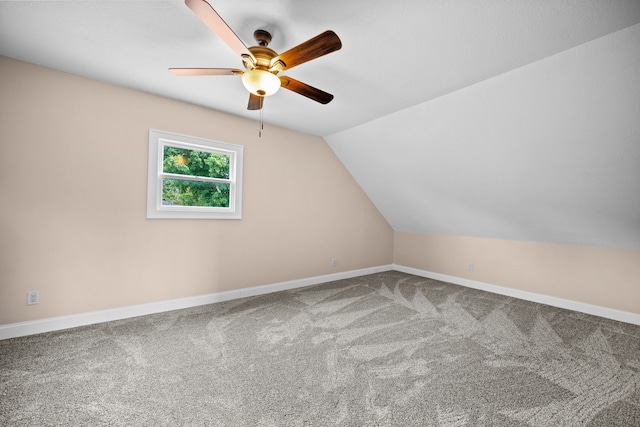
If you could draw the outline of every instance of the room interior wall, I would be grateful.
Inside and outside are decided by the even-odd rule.
[[[0,195],[0,325],[224,291],[388,264],[392,262],[393,230],[351,176],[322,138],[267,125],[259,139],[257,122],[168,99],[5,58],[0,58]],[[146,196],[148,132],[150,128],[244,145],[243,219],[239,220],[174,220],[146,219]],[[26,292],[38,289],[41,303],[27,307]]]
[[[640,28],[638,24],[455,92],[325,138],[395,230],[394,264],[402,266],[634,313],[640,313],[640,120]],[[474,271],[467,270],[468,263],[475,263]]]
[[[420,233],[396,232],[394,242],[394,264],[500,286],[633,313],[640,314],[640,250],[534,242]],[[469,270],[469,264],[473,264],[473,270]]]
[[[429,138],[428,113],[438,109],[437,135],[448,135],[447,148],[469,133],[486,144],[504,141],[505,129],[536,140],[536,132],[556,132],[551,125],[526,127],[531,115],[500,108],[500,96],[510,97],[523,81],[535,82],[540,68],[548,68],[539,90],[557,91],[573,77],[566,67],[583,70],[577,76],[583,80],[603,76],[603,69],[626,76],[636,69],[597,62],[597,55],[624,44],[632,46],[638,26],[464,90],[327,139],[339,157],[319,138],[268,125],[260,139],[256,122],[167,99],[0,57],[0,195],[0,325],[4,324],[199,295],[393,263],[400,265],[640,314],[640,252],[634,248],[615,248],[615,243],[635,242],[639,228],[627,227],[638,214],[629,208],[624,221],[603,217],[607,227],[590,227],[596,234],[610,227],[620,227],[617,241],[605,235],[595,235],[600,246],[536,241],[530,236],[463,237],[421,227],[437,223],[436,214],[458,215],[463,210],[447,211],[440,200],[422,192],[447,178],[439,173],[416,182],[412,192],[373,172],[377,189],[390,189],[384,202],[394,205],[394,212],[386,216],[392,224],[402,210],[411,218],[419,218],[421,226],[413,231],[398,221],[395,233],[353,178],[352,174],[380,207],[381,194],[374,194],[362,172],[387,157],[391,130],[401,128],[402,140],[394,140],[395,155],[406,154],[420,163],[407,168],[406,162],[397,162],[403,173],[434,173],[435,163],[426,168],[425,161],[442,157],[418,155],[412,151]],[[148,128],[158,129],[239,144],[245,146],[244,215],[242,221],[150,220],[145,219]],[[609,176],[633,176],[639,169],[616,170],[603,161],[614,153],[622,164],[637,155],[637,126],[631,121],[639,105],[633,95],[640,85],[621,85],[626,88],[624,115],[612,112],[605,101],[590,106],[603,115],[586,120],[579,109],[569,111],[578,118],[556,123],[565,134],[577,138],[571,130],[584,128],[587,123],[622,123],[615,132],[604,125],[599,133],[610,131],[600,159]],[[480,110],[469,107],[479,103],[484,110],[499,109],[502,114],[480,116],[496,121],[473,127]],[[41,304],[26,306],[26,291],[40,290]],[[626,205],[633,207],[638,194],[626,190]],[[454,190],[455,200],[466,200],[462,186]],[[412,141],[411,126],[419,128],[420,141]],[[399,197],[404,193],[419,206],[415,209]],[[461,227],[456,232],[472,235],[474,230]],[[555,207],[571,206],[571,197]],[[592,166],[580,179],[591,179]],[[548,218],[555,224],[559,219],[555,213]],[[474,271],[467,271],[467,263],[475,263]],[[502,202],[514,195],[501,193]],[[542,106],[569,112],[561,106]],[[468,127],[457,126],[465,117]],[[607,191],[591,192],[601,198]],[[637,64],[637,54],[627,62]],[[618,56],[628,51],[619,47]],[[450,122],[443,119],[450,110]]]

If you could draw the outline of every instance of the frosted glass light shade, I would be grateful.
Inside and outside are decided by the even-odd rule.
[[[279,89],[281,84],[279,78],[272,73],[264,70],[255,69],[243,72],[242,81],[247,90],[248,90],[253,94],[259,96],[268,96],[276,93]]]

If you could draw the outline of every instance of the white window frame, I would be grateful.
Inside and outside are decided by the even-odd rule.
[[[243,146],[239,145],[183,135],[154,129],[149,129],[147,204],[147,218],[186,219],[241,219],[242,211]],[[173,206],[162,205],[162,177],[185,179],[183,176],[163,173],[163,154],[165,146],[184,148],[191,150],[213,152],[230,156],[229,173],[229,180],[203,177],[197,181],[210,182],[222,182],[230,184],[229,199],[229,207]]]

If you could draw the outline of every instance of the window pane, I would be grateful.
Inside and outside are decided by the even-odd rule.
[[[169,206],[175,205],[184,206],[219,207],[229,207],[229,198],[230,184],[224,183],[215,183],[173,179],[163,179],[162,198],[162,205]]]
[[[215,178],[229,179],[229,172],[230,156],[225,154],[185,149],[168,146],[164,146],[163,157],[163,172],[168,173]]]

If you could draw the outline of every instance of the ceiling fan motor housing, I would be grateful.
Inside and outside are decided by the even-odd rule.
[[[248,49],[255,58],[255,63],[247,57],[243,57],[243,64],[246,69],[256,69],[268,71],[275,74],[283,70],[286,66],[281,60],[277,60],[273,64],[272,59],[278,56],[277,52],[267,47],[272,39],[271,34],[264,30],[256,30],[254,33],[254,37],[258,44],[258,46],[249,47]]]
[[[253,46],[248,48],[251,53],[252,53],[256,60],[255,66],[250,68],[264,69],[262,70],[269,70],[271,66],[271,60],[277,56],[277,53],[271,49],[265,46]],[[246,62],[245,65],[246,68]]]

